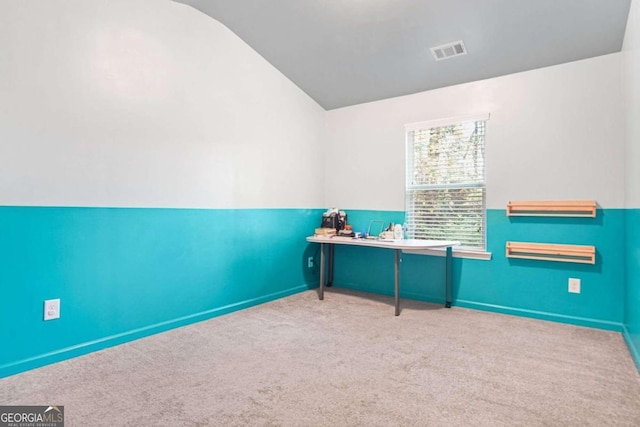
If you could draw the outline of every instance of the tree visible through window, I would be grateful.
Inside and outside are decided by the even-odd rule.
[[[464,248],[485,250],[485,190],[484,163],[486,118],[478,119],[462,120],[454,123],[430,125],[426,123],[407,126],[407,170],[406,193],[406,221],[410,238],[433,240],[458,240]]]

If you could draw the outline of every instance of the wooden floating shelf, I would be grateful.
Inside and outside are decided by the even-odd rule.
[[[595,201],[591,200],[585,201],[509,201],[507,207],[507,216],[542,216],[565,217],[595,217],[597,205]]]
[[[506,242],[506,256],[509,258],[516,258],[541,260],[580,263],[595,264],[595,246],[572,245],[539,243],[513,242]]]

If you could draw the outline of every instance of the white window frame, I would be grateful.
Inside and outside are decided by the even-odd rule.
[[[413,159],[413,144],[410,138],[413,131],[423,130],[431,128],[454,125],[459,123],[475,121],[484,121],[486,126],[490,116],[488,113],[479,115],[461,116],[441,119],[412,123],[405,125],[406,145],[406,167],[405,190],[405,213],[409,208],[408,204],[409,192],[411,189],[410,175],[413,169],[413,164],[411,163]],[[483,248],[471,248],[462,246],[454,248],[454,256],[479,259],[490,259],[491,254],[486,251],[487,218],[486,205],[486,168],[485,166],[482,186],[484,189],[484,194],[482,206],[483,212],[483,229],[484,235],[482,236]],[[437,249],[423,252],[433,255],[438,253]],[[486,131],[484,142],[486,149]],[[486,167],[486,151],[484,158]],[[461,184],[460,187],[465,187],[465,184]]]

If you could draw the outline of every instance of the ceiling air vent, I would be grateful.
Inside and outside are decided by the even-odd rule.
[[[458,41],[431,48],[432,53],[437,62],[438,61],[449,58],[462,55],[466,55],[467,53],[466,49],[462,40]]]

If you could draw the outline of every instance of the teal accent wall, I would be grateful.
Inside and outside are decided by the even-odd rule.
[[[622,331],[624,294],[624,243],[625,211],[621,209],[599,209],[595,218],[507,217],[504,209],[487,210],[487,250],[492,253],[492,260],[453,258],[453,305],[619,331]],[[384,249],[336,246],[334,285],[342,287],[389,295],[393,295],[393,252]],[[401,269],[401,297],[444,303],[444,257],[403,254]],[[519,241],[595,245],[597,252],[596,265],[506,258],[505,245],[506,241]],[[387,221],[402,222],[405,213],[393,211],[347,211],[355,230],[366,227],[370,219],[383,219]],[[572,294],[567,291],[569,278],[581,278],[581,294]]]
[[[624,329],[624,337],[637,366],[640,370],[640,209],[626,209],[626,240],[625,238],[626,270],[625,306]]]
[[[0,378],[9,375],[296,293],[317,286],[317,269],[307,268],[307,256],[318,257],[318,246],[304,240],[319,223],[322,209],[258,209],[236,210],[104,208],[0,207],[0,285],[4,293],[0,301]],[[619,331],[623,332],[637,362],[640,345],[640,210],[600,209],[596,218],[508,218],[503,210],[487,210],[487,241],[492,260],[454,258],[453,305]],[[393,295],[393,252],[381,249],[340,246],[336,246],[334,286]],[[444,304],[444,257],[403,254],[401,267],[402,297]],[[596,245],[598,258],[595,265],[512,259],[505,258],[505,242],[509,240]],[[405,219],[402,211],[348,210],[348,220],[356,231],[366,231],[372,218],[401,224]],[[44,299],[61,298],[61,319],[46,322],[42,320]],[[568,277],[581,278],[582,294],[567,293]]]
[[[0,207],[0,284],[2,291],[0,302],[0,377],[5,376],[285,296],[317,286],[317,275],[307,267],[306,256],[313,256],[316,248],[304,240],[319,223],[322,210],[286,209],[227,210],[45,207]],[[43,300],[61,298],[61,319],[43,322]]]

